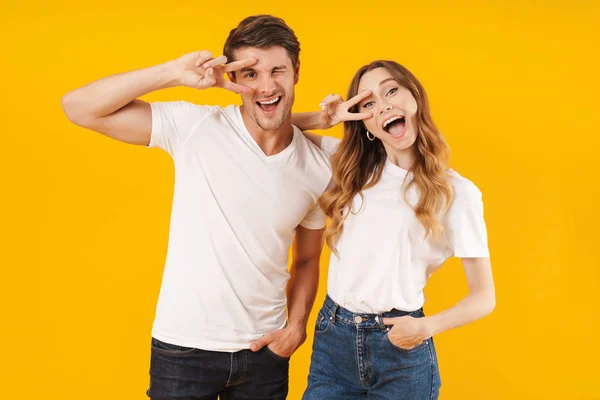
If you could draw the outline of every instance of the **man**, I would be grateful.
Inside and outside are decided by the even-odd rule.
[[[208,51],[191,53],[161,65],[104,78],[64,95],[63,107],[71,122],[124,142],[161,148],[173,156],[175,167],[175,185],[168,252],[153,330],[149,396],[154,399],[283,399],[287,396],[289,356],[305,341],[307,319],[316,295],[322,230],[326,218],[316,203],[329,181],[331,173],[326,156],[291,124],[291,111],[299,70],[299,43],[292,30],[279,18],[262,15],[247,18],[231,31],[224,47],[224,56],[214,58]],[[173,86],[185,86],[198,89],[217,87],[241,93],[243,106],[200,106],[185,102],[146,103],[137,98],[152,91]],[[293,263],[289,274],[287,270],[287,253],[293,241]]]

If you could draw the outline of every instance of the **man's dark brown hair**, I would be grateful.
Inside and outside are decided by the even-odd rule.
[[[224,45],[223,53],[227,58],[229,62],[234,61],[233,54],[235,50],[248,47],[267,48],[275,46],[280,46],[286,50],[295,69],[298,63],[300,50],[300,44],[292,29],[287,25],[283,19],[269,15],[257,15],[245,18],[236,28],[232,29]]]

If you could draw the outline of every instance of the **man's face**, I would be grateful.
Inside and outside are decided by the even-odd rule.
[[[234,60],[240,60],[252,57],[258,59],[257,63],[249,67],[244,68],[239,71],[235,72],[235,82],[253,89],[251,93],[241,95],[243,103],[243,110],[261,129],[269,131],[278,129],[290,115],[294,99],[294,87],[298,80],[298,68],[294,68],[292,62],[285,49],[278,46],[263,48],[250,47],[238,49],[233,52]]]

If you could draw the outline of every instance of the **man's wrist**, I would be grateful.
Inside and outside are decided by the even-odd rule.
[[[305,320],[299,320],[293,321],[289,320],[287,325],[288,329],[301,332],[305,332],[307,323]]]
[[[315,123],[315,128],[313,129],[323,130],[327,129],[327,128],[324,123],[324,122],[321,117],[321,114],[317,112],[314,117]]]
[[[287,329],[289,330],[289,334],[288,338],[291,338],[295,342],[297,347],[303,344],[307,338],[306,327],[306,323],[298,322],[294,324],[289,322]]]
[[[181,85],[180,80],[181,72],[181,68],[174,59],[172,60],[156,66],[158,73],[160,85],[161,89],[176,87]]]

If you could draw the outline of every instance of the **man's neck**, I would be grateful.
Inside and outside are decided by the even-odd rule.
[[[290,145],[293,138],[293,128],[291,122],[291,115],[288,115],[280,127],[274,130],[264,130],[248,115],[244,111],[241,107],[241,113],[244,124],[249,133],[264,153],[265,155],[270,156],[274,155],[286,149]]]

